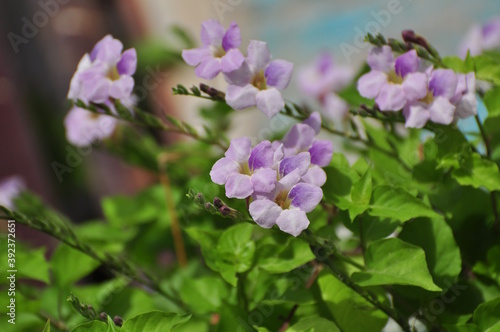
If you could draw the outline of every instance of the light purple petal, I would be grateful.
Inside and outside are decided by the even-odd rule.
[[[452,99],[452,103],[456,103],[456,109],[455,116],[459,118],[466,118],[473,115],[477,115],[477,99],[475,94],[476,88],[476,81],[474,73],[469,73],[465,75],[460,75],[459,83],[459,87],[456,88],[459,93],[459,95],[454,102]]]
[[[361,76],[357,83],[357,87],[360,95],[366,98],[372,99],[376,98],[379,94],[383,86],[387,85],[388,79],[386,74],[380,71],[372,71],[368,73]]]
[[[117,80],[112,82],[110,87],[109,92],[110,97],[117,99],[125,99],[129,98],[132,92],[134,85],[134,79],[130,76],[122,76]]]
[[[0,182],[0,206],[3,206],[11,210],[15,209],[14,201],[19,195],[26,187],[24,180],[19,176],[12,176]]]
[[[301,176],[304,174],[301,174],[301,169],[296,169],[291,172],[283,177],[279,180],[277,186],[277,190],[282,191],[288,191],[301,180]]]
[[[235,161],[230,158],[222,158],[217,161],[213,166],[210,172],[210,176],[212,181],[217,184],[222,185],[226,183],[230,175],[239,172],[240,165]]]
[[[320,202],[323,196],[323,191],[318,187],[314,185],[307,183],[299,183],[293,187],[288,194],[288,198],[292,200],[291,206],[298,208],[307,213],[312,211]]]
[[[379,107],[383,111],[396,111],[401,110],[405,106],[406,102],[406,98],[401,85],[395,84],[387,84],[383,86],[383,87],[375,101]]]
[[[436,123],[443,124],[449,124],[454,120],[455,106],[446,98],[442,97],[438,97],[434,99],[431,105],[429,105],[430,120]]]
[[[213,46],[218,47],[222,46],[223,36],[224,38],[225,31],[224,27],[216,20],[207,20],[202,23],[201,32],[201,38],[203,46]]]
[[[302,151],[308,151],[311,147],[315,139],[316,132],[312,127],[304,123],[300,123],[292,126],[292,127],[283,139],[283,145],[285,149],[287,156],[291,153],[295,154]]]
[[[273,60],[268,65],[265,70],[265,76],[267,85],[277,88],[278,90],[282,90],[286,88],[290,82],[293,70],[293,63],[283,60]]]
[[[481,26],[475,24],[468,32],[465,37],[460,47],[459,53],[462,58],[466,57],[468,50],[471,56],[476,56],[482,53],[483,49],[483,39]]]
[[[236,22],[232,22],[226,32],[224,36],[222,41],[222,45],[223,49],[227,52],[228,50],[237,48],[241,45],[241,40],[240,29]]]
[[[458,78],[454,71],[449,69],[437,69],[432,72],[430,78],[429,84],[429,88],[433,93],[434,96],[441,96],[449,99],[453,97],[457,88]]]
[[[251,83],[253,79],[254,74],[247,62],[248,61],[244,61],[238,69],[228,72],[224,72],[224,78],[227,83],[231,85],[244,86]]]
[[[273,227],[276,223],[276,221],[282,212],[283,211],[275,202],[265,199],[252,201],[249,206],[249,210],[250,214],[255,222],[264,228],[269,228]]]
[[[239,49],[232,49],[228,51],[228,53],[221,58],[221,68],[224,73],[228,73],[236,70],[240,68],[243,64],[245,59],[243,55]]]
[[[228,149],[225,154],[225,156],[231,159],[240,164],[247,163],[251,152],[251,142],[250,138],[246,137],[242,137],[231,140],[230,145]]]
[[[279,162],[283,159],[284,155],[284,147],[282,143],[278,141],[274,141],[272,144],[275,151],[273,157],[273,168],[278,168],[278,166]]]
[[[425,104],[421,103],[415,103],[411,104],[407,104],[403,111],[406,120],[405,127],[410,128],[421,128],[425,126],[430,117],[430,114]]]
[[[484,25],[482,29],[482,40],[483,48],[487,50],[494,49],[500,47],[500,17],[495,17]]]
[[[370,49],[369,54],[367,58],[367,62],[372,70],[373,71],[379,71],[387,73],[394,69],[394,58],[392,50],[389,46],[385,45],[381,47],[374,47]]]
[[[123,49],[123,45],[118,39],[114,39],[111,35],[107,35],[96,44],[90,55],[91,60],[95,61],[99,60],[109,65],[116,65],[120,58]]]
[[[227,198],[234,198],[243,199],[252,195],[253,191],[253,184],[250,176],[238,173],[234,173],[229,176],[227,181],[225,185],[226,193]]]
[[[300,176],[304,175],[307,171],[309,167],[311,158],[309,152],[302,152],[295,156],[288,157],[283,159],[280,163],[279,168],[279,172],[281,176],[285,176],[295,170],[298,170]]]
[[[251,40],[247,49],[247,60],[249,64],[252,68],[254,72],[258,72],[265,69],[269,63],[271,59],[271,55],[266,42],[259,41],[255,40]]]
[[[248,163],[250,170],[255,170],[264,167],[271,167],[273,164],[273,158],[275,150],[273,148],[271,142],[267,141],[262,141],[253,148],[250,154],[249,158]]]
[[[92,65],[89,54],[85,54],[81,59],[78,64],[77,69],[72,78],[70,82],[70,87],[67,95],[68,99],[81,99],[82,86],[81,73],[91,67]]]
[[[221,61],[219,58],[207,57],[202,60],[202,62],[195,68],[195,73],[198,77],[206,79],[212,79],[216,77],[221,71],[222,69],[221,65]]]
[[[112,81],[106,78],[102,78],[98,79],[93,80],[87,80],[83,82],[82,87],[82,96],[84,100],[88,100],[89,102],[98,103],[102,103],[106,102],[109,98],[109,91],[111,87]]]
[[[318,187],[322,187],[326,182],[327,178],[325,171],[320,167],[316,165],[311,165],[308,170],[306,174],[302,176],[302,181],[313,185]]]
[[[203,46],[205,47],[195,48],[191,49],[182,51],[182,57],[186,63],[192,66],[196,66],[201,63],[204,59],[208,57],[212,57],[209,47]]]
[[[327,120],[334,122],[338,122],[345,119],[348,113],[349,109],[349,105],[341,98],[334,93],[330,93],[325,96],[323,100],[323,112]]]
[[[292,209],[288,210],[284,210],[280,215],[276,221],[276,223],[281,230],[296,237],[300,235],[303,230],[307,229],[310,223],[307,217],[305,212],[298,209]]]
[[[270,193],[274,190],[277,180],[277,171],[270,168],[260,168],[251,176],[251,180],[253,184],[254,191],[260,193],[258,194]]]
[[[284,100],[281,94],[278,90],[274,88],[269,88],[271,89],[263,90],[259,91],[256,96],[256,106],[265,114],[270,118],[279,113],[281,109],[285,106]]]
[[[428,94],[427,85],[427,75],[423,73],[409,73],[405,78],[404,82],[402,83],[402,87],[407,100],[408,101],[415,101],[423,98]]]
[[[256,97],[259,90],[252,85],[248,84],[248,85],[242,87],[235,85],[229,85],[227,89],[226,96],[226,101],[229,106],[236,110],[242,110],[256,105]]]
[[[398,75],[404,78],[407,74],[412,73],[417,71],[419,67],[419,59],[416,50],[411,50],[396,58],[395,65],[395,70]]]
[[[131,48],[123,52],[121,57],[118,63],[117,64],[117,70],[120,75],[132,75],[135,73],[137,65],[137,54],[135,49]]]
[[[68,141],[75,146],[88,146],[95,142],[100,141],[110,136],[113,132],[118,122],[118,120],[110,116],[97,114],[74,106],[68,113],[64,119],[64,123],[66,130],[66,136]]]
[[[333,155],[333,143],[328,140],[316,140],[313,144],[309,151],[311,158],[311,163],[319,166],[324,167],[329,165]]]
[[[321,126],[321,116],[319,112],[313,112],[307,119],[303,121],[303,123],[308,125],[312,128],[313,128],[316,134],[317,134],[320,132]]]

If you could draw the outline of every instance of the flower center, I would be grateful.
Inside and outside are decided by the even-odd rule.
[[[252,173],[247,162],[240,164],[239,170],[240,174],[248,175],[252,175]]]
[[[264,90],[267,89],[266,79],[264,73],[264,71],[259,71],[259,72],[255,74],[252,81],[252,85],[253,85],[260,90]]]
[[[111,81],[115,81],[119,79],[120,77],[118,70],[116,66],[114,66],[108,71],[107,75],[107,79],[108,77]]]
[[[211,52],[214,57],[219,58],[224,57],[222,56],[226,55],[226,51],[221,47],[217,47],[211,46]]]
[[[288,209],[291,204],[292,200],[288,198],[288,191],[284,190],[284,191],[279,192],[275,199],[275,203],[281,207],[283,209]]]
[[[403,82],[403,78],[397,74],[393,69],[392,71],[388,73],[388,79],[390,83],[399,84],[401,84]]]
[[[429,90],[427,94],[424,98],[423,97],[420,101],[427,104],[431,104],[433,102],[434,96],[432,92],[430,91]]]

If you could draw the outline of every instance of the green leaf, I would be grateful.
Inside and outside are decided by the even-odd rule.
[[[112,318],[109,315],[107,316],[108,332],[119,332],[121,330],[120,327],[116,326]]]
[[[164,188],[160,185],[156,185],[144,190],[134,197],[121,196],[107,197],[102,200],[102,206],[103,212],[106,218],[112,226],[119,227],[141,224],[149,222],[158,221],[164,225],[168,225],[169,219],[166,205]],[[176,204],[180,199],[180,193],[176,199]]]
[[[308,318],[303,318],[286,330],[288,332],[322,332],[326,331],[333,332],[340,332],[339,328],[335,324],[335,323],[324,318],[320,317],[306,317]]]
[[[474,57],[474,61],[476,68],[476,78],[482,80],[486,80],[494,83],[500,86],[500,61],[497,55],[491,54],[484,54]]]
[[[483,187],[490,191],[495,191],[500,190],[500,172],[497,164],[489,160],[482,158],[478,153],[473,153],[471,157],[466,160],[461,166],[461,168],[454,170],[452,174],[459,184],[465,186],[469,185],[475,188]]]
[[[224,299],[225,299],[229,296],[229,292],[225,283],[221,279],[209,276],[193,279],[186,279],[183,283],[179,291],[182,301],[196,312],[201,314],[214,312],[217,311],[222,304]]]
[[[456,243],[451,229],[443,219],[416,219],[409,222],[405,223],[399,237],[402,241],[421,247],[425,252],[425,256],[429,270],[436,284],[443,289],[455,282],[462,268],[462,263],[459,249]]]
[[[404,222],[410,219],[418,217],[428,217],[443,218],[420,200],[414,197],[405,190],[384,185],[381,185],[374,188],[372,195],[368,213],[373,216],[386,218],[390,218]]]
[[[486,92],[483,98],[483,101],[487,109],[488,113],[488,118],[500,116],[500,87],[497,86],[490,90]]]
[[[427,267],[424,249],[395,238],[391,238],[374,242],[369,246],[365,255],[367,270],[356,272],[352,275],[352,280],[362,286],[393,285],[405,285],[416,286],[431,291],[441,291],[441,288],[435,285]]]
[[[42,332],[50,332],[51,330],[51,328],[50,319],[48,319]]]
[[[100,263],[87,255],[80,252],[62,243],[55,251],[51,259],[52,272],[56,283],[62,287],[67,286],[79,280],[91,272],[100,265]]]
[[[275,243],[269,244],[268,242],[265,248],[259,247],[258,252],[259,256],[258,267],[270,273],[285,273],[305,264],[314,259],[314,255],[311,251],[308,244],[304,241],[300,239],[289,237],[284,238],[285,244],[281,243]]]
[[[221,269],[228,267],[239,273],[247,271],[252,266],[253,258],[255,251],[255,243],[252,239],[252,233],[255,226],[248,224],[239,224],[231,227],[222,233],[217,246],[218,259],[216,263]]]
[[[496,332],[500,331],[500,298],[481,304],[477,308],[474,312],[473,319],[474,323],[479,327],[480,331],[489,332]]]
[[[443,326],[447,332],[482,332],[478,329],[477,325],[469,324],[454,325],[450,325],[444,324]]]
[[[45,258],[45,248],[34,249],[22,248],[18,248],[21,249],[16,252],[16,263],[18,267],[17,278],[25,278],[42,281],[49,285],[49,264]]]
[[[109,332],[108,330],[108,326],[106,323],[99,321],[90,321],[92,322],[87,322],[79,325],[72,329],[71,332]]]
[[[121,332],[167,332],[172,330],[176,326],[184,323],[188,321],[192,316],[189,314],[182,315],[173,313],[167,313],[160,311],[151,311],[153,312],[144,313],[134,317],[125,321],[121,329]]]
[[[387,320],[387,316],[381,311],[375,307],[357,293],[345,285],[336,278],[329,274],[325,274],[318,279],[318,283],[321,289],[321,295],[339,327],[341,331],[348,332],[371,331],[381,331],[386,324]]]
[[[335,204],[339,208],[343,210],[347,209],[352,205],[351,194],[351,189],[354,183],[358,181],[360,177],[355,171],[351,169],[347,160],[342,154],[334,154],[331,165],[325,169],[327,176],[327,181],[323,187],[325,198],[328,202]]]
[[[371,169],[369,168],[361,178],[358,182],[355,183],[351,190],[351,198],[353,205],[349,209],[349,214],[352,221],[354,218],[365,211],[369,206],[370,201],[372,193],[372,182]]]

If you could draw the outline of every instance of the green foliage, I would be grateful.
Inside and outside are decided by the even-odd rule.
[[[425,257],[425,253],[422,248],[410,244],[395,238],[377,241],[371,244],[368,248],[365,256],[367,269],[366,271],[355,272],[352,277],[355,282],[363,286],[390,285],[405,285],[416,286],[431,291],[439,291],[442,289],[435,285],[429,272]]]

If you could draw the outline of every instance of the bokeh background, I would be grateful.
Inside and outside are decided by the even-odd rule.
[[[144,78],[153,76],[154,87],[147,86],[149,97],[141,101],[142,105],[157,111],[162,110],[197,124],[196,108],[204,101],[173,95],[170,88],[180,82],[188,87],[200,82],[191,68],[176,59],[175,55],[184,43],[173,31],[174,27],[181,27],[199,44],[200,23],[207,19],[218,19],[226,26],[233,20],[240,24],[244,47],[251,38],[267,41],[274,57],[293,61],[297,69],[311,60],[321,51],[327,50],[333,53],[338,63],[359,67],[368,51],[368,45],[347,57],[341,46],[348,44],[355,47],[355,42],[360,33],[372,32],[378,17],[383,20],[378,26],[383,34],[389,37],[398,37],[402,29],[413,29],[436,45],[443,55],[456,54],[461,40],[471,25],[500,14],[500,1],[492,0],[354,0],[320,0],[310,1],[288,0],[117,0],[113,1],[81,0],[1,0],[0,5],[0,68],[0,180],[16,173],[24,178],[28,187],[39,194],[48,202],[77,222],[101,215],[99,199],[108,194],[130,194],[156,180],[151,174],[124,164],[102,149],[94,148],[90,154],[77,161],[72,173],[65,173],[60,182],[52,166],[54,162],[66,163],[72,147],[65,140],[63,120],[68,108],[66,96],[70,80],[82,55],[90,50],[96,42],[108,33],[122,40],[126,47],[139,47],[140,55],[136,85],[145,88]],[[255,131],[266,119],[260,112],[249,111],[238,114],[233,123],[233,134],[247,134]],[[301,101],[294,81],[286,92],[287,99]],[[388,6],[396,6],[398,13],[386,16]],[[13,34],[25,39],[13,47]],[[179,137],[157,137],[166,144]],[[38,235],[32,240],[43,242],[48,240]],[[35,30],[26,28],[27,22],[35,25]],[[222,81],[209,82],[217,87]]]

